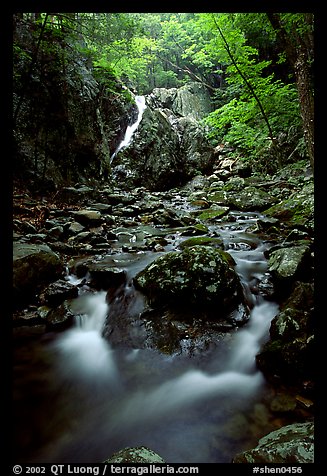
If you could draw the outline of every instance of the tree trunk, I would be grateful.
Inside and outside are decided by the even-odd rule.
[[[313,18],[310,14],[306,14],[304,18],[308,28],[306,32],[302,31],[301,35],[293,28],[292,35],[287,32],[282,22],[280,14],[274,13],[266,13],[273,28],[276,32],[279,40],[286,53],[288,59],[294,70],[299,98],[304,134],[311,166],[313,172],[314,166],[314,102],[311,72],[310,71],[310,64],[313,47],[313,36],[310,30]]]
[[[304,53],[300,53],[298,56],[294,66],[300,103],[302,120],[303,121],[304,135],[312,169],[314,168],[314,99],[308,84],[310,84],[310,74],[308,70],[308,64],[306,56]]]

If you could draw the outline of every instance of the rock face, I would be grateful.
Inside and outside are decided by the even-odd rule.
[[[82,55],[78,55],[75,48],[48,31],[48,37],[41,43],[37,63],[30,75],[30,52],[20,56],[19,61],[15,63],[15,78],[13,87],[14,137],[14,171],[16,176],[28,179],[35,187],[47,191],[78,182],[91,183],[107,177],[110,164],[110,156],[133,115],[134,107],[132,95],[114,77],[106,78],[106,87],[101,81],[101,73],[96,80],[95,71],[91,71]],[[35,32],[30,32],[28,23],[16,21],[14,31],[14,43],[24,52],[35,51]],[[66,66],[63,65],[63,54]]]
[[[204,128],[200,125],[199,120],[210,112],[209,95],[203,91],[202,85],[199,92],[199,84],[192,84],[179,89],[156,89],[151,95],[146,98],[147,104],[142,120],[131,144],[117,156],[114,163],[121,173],[124,166],[126,176],[138,185],[146,186],[149,190],[166,190],[184,183],[199,172],[207,173],[211,171],[215,158],[214,150],[206,138]]]
[[[166,89],[164,88],[155,88],[149,96],[148,101],[150,106],[156,108],[158,107],[170,109],[176,116],[182,116],[191,118],[197,121],[202,119],[213,110],[208,90],[200,83],[192,82],[194,83],[189,83],[179,89],[175,88]]]
[[[237,463],[293,463],[297,464],[304,463],[314,463],[314,426],[312,422],[300,423],[288,425],[270,433],[264,437],[260,439],[257,447],[251,450],[236,455],[232,462]]]
[[[233,267],[233,260],[229,254],[219,249],[205,246],[186,247],[182,252],[170,252],[158,258],[137,275],[134,280],[136,287],[146,294],[153,305],[193,306],[214,309],[217,317],[222,316],[236,308],[242,300],[242,293],[239,278]]]

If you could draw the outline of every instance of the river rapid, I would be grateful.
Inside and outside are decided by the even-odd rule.
[[[116,451],[131,446],[147,446],[162,456],[167,463],[229,463],[235,454],[255,446],[259,438],[277,426],[265,402],[269,387],[255,364],[255,357],[263,343],[268,339],[270,322],[279,310],[277,304],[264,298],[261,292],[269,278],[264,251],[270,245],[248,231],[261,215],[253,212],[230,212],[226,220],[210,226],[210,233],[223,239],[225,249],[233,256],[251,312],[250,318],[246,325],[229,332],[207,349],[193,354],[182,352],[169,355],[147,348],[115,347],[102,335],[106,320],[114,317],[115,303],[108,304],[105,291],[93,292],[86,285],[79,287],[79,296],[70,305],[77,318],[74,327],[60,333],[51,333],[25,341],[18,338],[15,371],[15,461],[35,463],[95,463],[103,461]],[[130,299],[129,309],[138,314],[144,308],[144,298],[133,288],[133,276],[159,255],[154,252],[140,254],[138,259],[130,262],[126,269],[128,278],[123,290],[123,299]],[[66,279],[77,284],[83,280],[68,274]],[[178,246],[179,242],[187,237],[177,236],[174,246]],[[171,244],[164,251],[171,250]],[[114,255],[119,260],[120,253]]]

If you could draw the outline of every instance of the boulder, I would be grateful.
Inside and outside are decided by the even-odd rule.
[[[192,247],[186,247],[182,252],[169,252],[157,259],[134,277],[135,286],[147,296],[151,304],[155,306],[170,305],[174,307],[194,307],[214,311],[215,320],[236,309],[243,300],[242,289],[239,278],[234,269],[234,260],[228,253],[220,249],[201,245]]]
[[[257,364],[260,370],[269,378],[278,376],[281,379],[286,382],[298,383],[302,381],[309,381],[314,379],[315,367],[314,330],[313,315],[314,293],[312,284],[308,283],[297,282],[290,296],[282,306],[280,311],[274,318],[271,323],[270,332],[270,339],[262,348],[260,352],[256,357]]]
[[[115,453],[108,459],[103,462],[105,463],[166,463],[161,456],[160,456],[152,450],[144,446],[138,447],[131,447],[125,448]]]
[[[276,286],[276,293],[283,295],[287,292],[290,286],[298,279],[308,280],[312,275],[311,268],[312,262],[310,245],[306,243],[302,244],[301,243],[293,246],[285,246],[282,248],[273,248],[267,251],[268,259],[268,269]]]
[[[276,202],[275,197],[255,186],[248,186],[240,190],[232,190],[230,185],[219,190],[211,192],[207,197],[209,201],[219,204],[228,206],[233,209],[245,211],[261,211]]]
[[[52,283],[44,289],[40,297],[40,303],[52,307],[58,306],[67,299],[72,299],[78,297],[78,288],[66,280],[61,279]]]
[[[286,225],[291,228],[298,228],[313,233],[314,229],[314,187],[313,183],[308,183],[303,186],[300,191],[297,191],[293,193],[286,199],[272,206],[264,211],[264,214],[269,217],[277,218]]]
[[[13,281],[14,305],[18,306],[26,304],[29,300],[33,300],[35,296],[42,287],[59,278],[64,274],[64,266],[59,256],[55,253],[46,245],[42,245],[19,243],[14,243],[13,250]]]
[[[254,449],[246,451],[237,455],[233,458],[232,463],[276,463],[289,464],[314,463],[314,425],[311,421],[306,423],[297,423],[284,426],[272,432],[260,439],[258,445]]]

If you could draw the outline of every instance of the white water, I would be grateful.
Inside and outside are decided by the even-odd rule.
[[[125,148],[131,143],[132,137],[134,133],[137,129],[142,119],[145,108],[146,110],[145,97],[143,96],[135,96],[135,100],[138,110],[138,114],[136,122],[131,125],[127,127],[124,138],[117,148],[116,150],[111,157],[111,162],[118,153],[118,152],[124,148]]]
[[[160,357],[156,378],[139,369],[152,364],[150,356],[145,357],[143,349],[135,349],[123,355],[112,349],[107,340],[103,339],[101,334],[110,306],[106,303],[106,292],[99,292],[95,294],[83,294],[75,301],[74,312],[80,314],[77,327],[66,332],[56,342],[56,348],[61,354],[61,371],[66,379],[81,380],[94,387],[107,389],[102,397],[97,396],[96,408],[92,409],[92,424],[88,421],[82,425],[84,429],[91,425],[88,432],[92,433],[94,424],[104,440],[123,440],[125,446],[132,446],[147,440],[144,433],[148,431],[151,446],[152,430],[163,427],[173,418],[178,420],[183,412],[191,411],[212,399],[224,408],[236,405],[236,412],[260,391],[264,383],[264,378],[256,368],[255,357],[268,334],[270,323],[279,309],[276,303],[265,301],[257,296],[252,296],[253,306],[248,324],[234,333],[230,346],[222,357],[220,349],[211,357],[212,361],[224,359],[223,370],[209,372],[194,367],[190,361],[174,374],[168,366],[174,367],[174,361],[177,357]],[[267,271],[261,243],[257,243],[254,250],[230,250],[237,264],[236,267],[245,285],[255,276],[259,278]],[[140,437],[137,429],[140,427],[144,429]],[[132,384],[129,379],[128,374],[133,375]],[[166,365],[168,370],[166,374],[162,370]],[[187,450],[181,445],[182,452]],[[175,460],[170,462],[178,462],[178,455]],[[234,240],[229,236],[230,243]],[[169,427],[162,431],[169,431]]]
[[[108,379],[112,382],[118,383],[119,377],[113,351],[108,343],[102,338],[101,334],[108,310],[108,306],[106,302],[106,292],[102,291],[96,294],[82,295],[75,301],[74,312],[78,313],[76,320],[76,327],[65,332],[56,342],[54,346],[59,353],[61,358],[61,373],[67,378],[74,377],[90,378],[94,379],[95,377]]]
[[[220,343],[199,361],[182,355],[164,355],[152,350],[139,349],[119,350],[112,348],[108,340],[101,336],[107,317],[115,308],[115,302],[107,303],[105,291],[90,293],[87,287],[80,286],[80,296],[72,302],[72,310],[76,316],[76,326],[57,336],[52,345],[55,352],[58,371],[53,378],[61,392],[62,406],[57,414],[49,415],[49,425],[61,425],[60,415],[65,413],[69,401],[67,427],[61,428],[60,435],[54,436],[51,445],[43,447],[35,460],[56,463],[100,462],[119,449],[129,446],[149,446],[170,463],[230,462],[229,457],[242,449],[244,437],[248,441],[247,425],[251,425],[251,416],[243,428],[234,428],[231,436],[229,424],[233,426],[233,419],[248,414],[251,410],[251,404],[262,391],[265,381],[255,364],[255,357],[267,337],[271,320],[277,314],[278,306],[252,293],[249,283],[254,279],[262,279],[267,269],[262,243],[256,238],[249,249],[242,245],[249,237],[231,230],[224,235],[227,249],[236,261],[236,267],[253,305],[249,321],[245,326],[234,332],[229,341]],[[128,271],[130,279],[146,264],[152,256],[146,256],[144,261],[136,261]],[[131,285],[127,284],[125,291],[125,298],[133,296]],[[81,284],[74,276],[67,276],[69,281]],[[131,306],[136,305],[138,301],[131,301]]]

